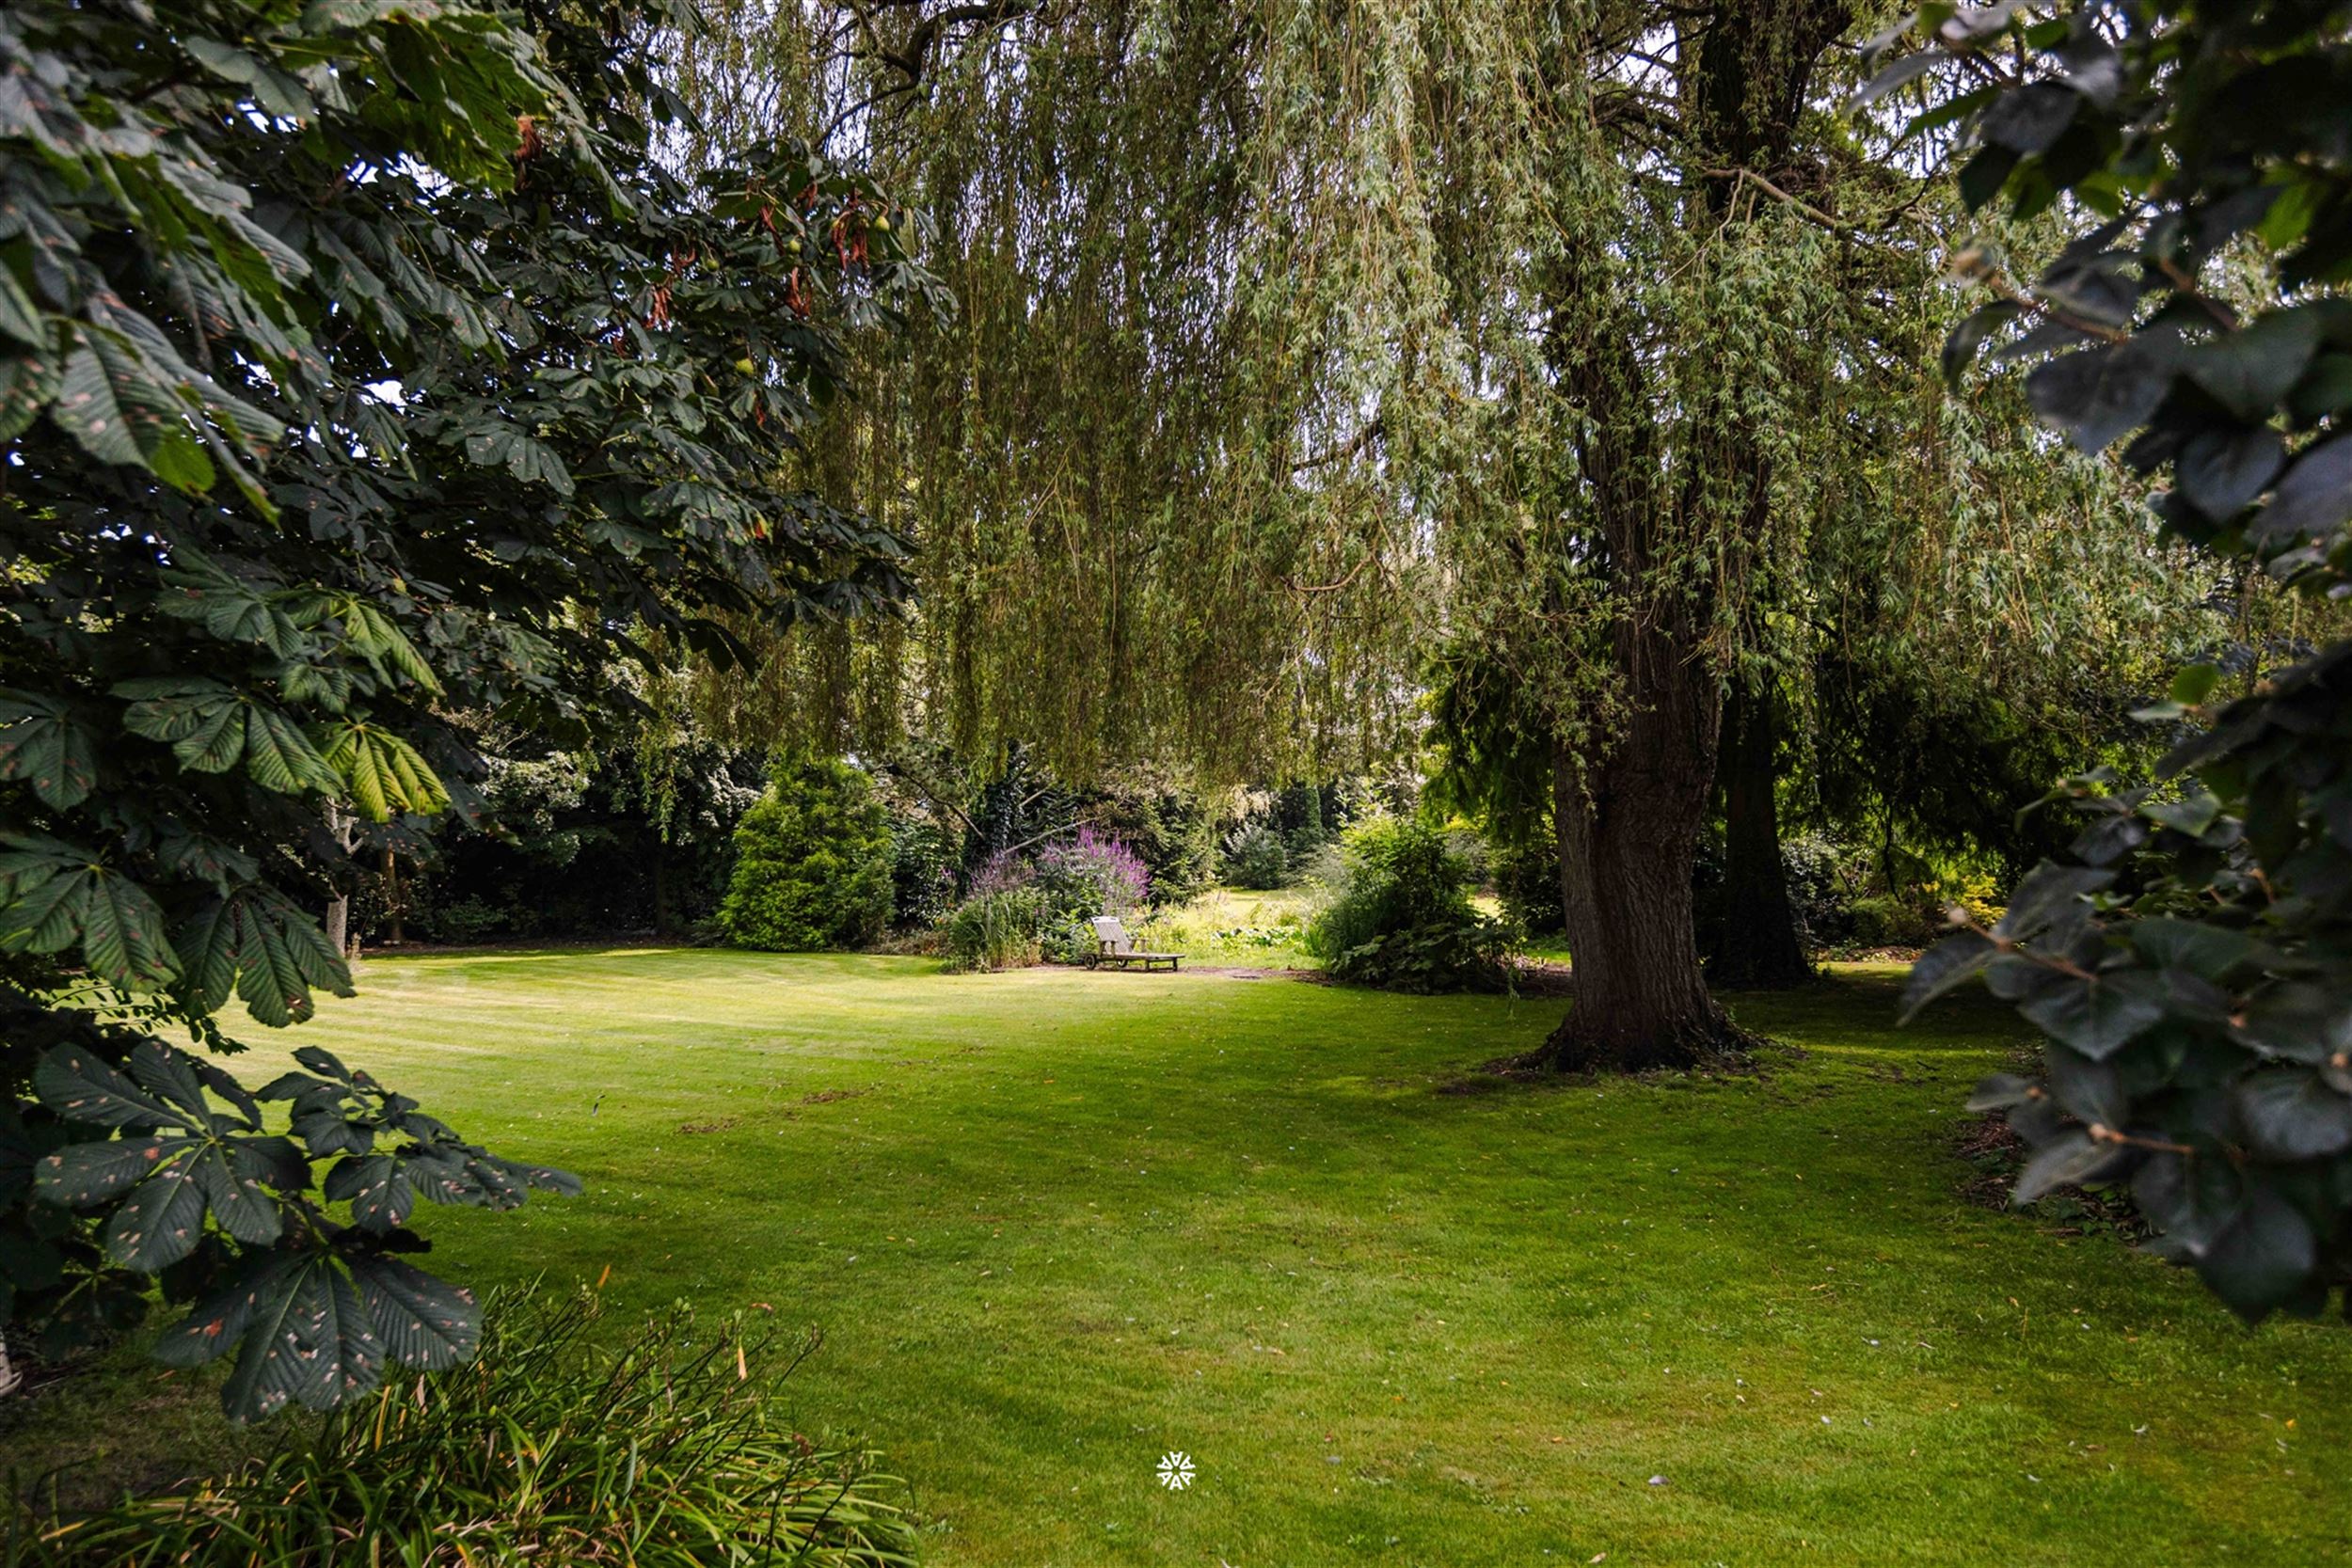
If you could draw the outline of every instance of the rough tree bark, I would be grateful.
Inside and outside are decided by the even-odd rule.
[[[1617,632],[1619,659],[1647,699],[1605,756],[1594,763],[1562,747],[1554,756],[1555,818],[1559,832],[1565,926],[1571,958],[1572,1009],[1546,1046],[1549,1065],[1566,1072],[1686,1068],[1736,1048],[1743,1039],[1710,996],[1700,970],[1693,935],[1692,873],[1698,830],[1710,791],[1720,703],[1714,676],[1661,627],[1624,622]]]
[[[1706,967],[1709,984],[1731,989],[1776,989],[1804,984],[1814,974],[1800,942],[1788,888],[1777,819],[1775,755],[1778,736],[1773,699],[1735,682],[1724,704],[1717,777],[1724,804],[1725,846],[1723,921]]]

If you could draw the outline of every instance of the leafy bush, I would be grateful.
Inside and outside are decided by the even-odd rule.
[[[1446,827],[1443,832],[1448,850],[1459,866],[1465,888],[1473,891],[1488,887],[1493,878],[1493,858],[1486,838],[1472,827],[1458,821]]]
[[[1344,885],[1348,876],[1348,858],[1338,842],[1322,845],[1297,866],[1298,879],[1311,893],[1319,895],[1327,900]]]
[[[954,911],[943,927],[948,970],[960,972],[1026,967],[1040,962],[1043,955],[1042,934],[1046,927],[1044,900],[1036,890],[1025,886],[1000,888],[976,894]]]
[[[2004,357],[2039,359],[2025,387],[2037,412],[2091,452],[2122,441],[2125,465],[2173,481],[2155,502],[2168,532],[2207,551],[2229,578],[2265,577],[2322,600],[2352,593],[2352,306],[2340,293],[2352,272],[2352,96],[2342,89],[2352,57],[2340,6],[2249,8],[2082,0],[2056,17],[2027,8],[1926,12],[1927,54],[1887,67],[1881,84],[1997,50],[2004,87],[1983,88],[1969,121],[1960,189],[1978,207],[2004,195],[2027,214],[2072,192],[2107,221],[2079,236],[2029,288],[1998,276],[1999,259],[1977,249],[1962,264],[1997,286],[1947,344],[1947,367],[1963,369],[1984,343],[2015,333]],[[2045,861],[2020,884],[2000,922],[1942,942],[1913,970],[1912,1008],[1976,974],[2048,1037],[2042,1082],[2004,1076],[1980,1086],[1976,1104],[2001,1110],[2034,1151],[2014,1190],[2021,1204],[2058,1185],[2126,1181],[2164,1251],[2245,1318],[2323,1312],[2336,1291],[2352,1313],[2352,641],[2338,641],[2223,701],[2218,667],[2191,666],[2146,718],[2187,730],[2159,768],[2160,786],[2123,788],[2104,770],[2074,780],[2063,796],[2090,821],[2062,860]]]
[[[972,879],[968,898],[946,919],[943,934],[951,970],[1001,969],[1035,964],[1049,955],[1060,962],[1081,961],[1094,950],[1091,918],[1106,913],[1130,917],[1142,909],[1150,889],[1149,876],[1138,857],[1120,839],[1083,826],[1048,845],[1033,861],[1006,850],[991,858]]]
[[[1442,832],[1410,818],[1375,818],[1350,829],[1343,839],[1345,877],[1310,927],[1308,944],[1335,978],[1398,990],[1427,992],[1500,988],[1507,978],[1503,962],[1512,944],[1506,927],[1479,914],[1468,897],[1469,868]]]
[[[371,938],[464,942],[493,939],[671,933],[710,921],[724,897],[735,856],[734,830],[767,784],[768,756],[719,744],[687,719],[643,725],[627,739],[598,750],[580,767],[559,754],[532,759],[546,742],[497,723],[484,724],[474,738],[486,762],[479,815],[463,824],[445,819],[431,834],[409,833],[384,847],[413,863],[391,877],[372,874],[359,888],[352,918]]]
[[[1505,919],[1529,935],[1552,935],[1565,931],[1565,912],[1558,847],[1548,830],[1524,843],[1502,845],[1491,851],[1492,879]]]
[[[525,936],[532,934],[531,911],[510,899],[492,901],[476,895],[433,909],[428,920],[421,922],[431,938],[459,944],[477,942],[499,934]]]
[[[1902,895],[1875,894],[1854,899],[1844,911],[1851,943],[1859,948],[1920,947],[1935,940],[1943,924],[1942,912],[1925,898]]]
[[[1976,852],[1912,852],[1804,832],[1783,841],[1782,853],[1787,891],[1801,940],[1808,947],[1848,951],[1927,946],[1947,927],[1949,911],[1958,906],[1984,922],[1998,918],[1997,889],[1989,858]]]
[[[1227,835],[1223,847],[1224,879],[1232,885],[1250,890],[1274,890],[1286,885],[1289,873],[1289,851],[1281,834],[1267,821],[1252,819]]]
[[[1071,965],[1081,965],[1093,958],[1098,950],[1099,939],[1089,919],[1073,917],[1051,927],[1041,940],[1041,956],[1055,962]]]
[[[704,1568],[718,1563],[792,1562],[818,1568],[905,1568],[915,1560],[916,1533],[898,1501],[904,1484],[874,1471],[870,1452],[819,1448],[800,1434],[777,1402],[780,1382],[800,1349],[739,1320],[706,1324],[681,1306],[654,1316],[617,1351],[596,1345],[597,1300],[586,1292],[565,1299],[505,1294],[494,1300],[479,1362],[379,1397],[215,1479],[162,1495],[131,1498],[81,1519],[20,1518],[21,1560],[52,1568],[97,1568],[130,1562],[320,1568],[348,1563],[631,1562],[642,1568]]]
[[[890,919],[893,866],[891,833],[886,813],[864,772],[838,759],[800,756],[779,757],[768,790],[736,828],[737,863],[719,916],[722,931],[737,945],[777,952],[862,947],[878,937]]]
[[[1853,870],[1855,856],[1849,847],[1820,833],[1802,833],[1784,839],[1782,848],[1787,892],[1802,942],[1812,948],[1838,946],[1856,941],[1851,909],[1858,879]]]

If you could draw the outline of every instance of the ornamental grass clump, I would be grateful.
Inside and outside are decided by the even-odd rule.
[[[565,1298],[517,1291],[492,1302],[483,1355],[473,1365],[384,1388],[374,1400],[353,1403],[276,1451],[195,1485],[72,1518],[20,1503],[8,1560],[56,1568],[152,1563],[322,1568],[331,1564],[399,1564],[413,1568],[521,1562],[675,1568],[789,1563],[818,1568],[900,1568],[915,1561],[915,1528],[898,1501],[904,1483],[873,1470],[874,1455],[854,1447],[820,1447],[795,1431],[774,1399],[781,1383],[812,1347],[738,1317],[707,1323],[683,1304],[653,1316],[616,1351],[598,1343],[599,1298],[586,1291]]]
[[[978,894],[955,910],[942,928],[947,967],[952,973],[1030,967],[1042,960],[1045,920],[1042,899],[1033,889],[1017,886]]]

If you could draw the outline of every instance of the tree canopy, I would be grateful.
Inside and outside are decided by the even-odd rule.
[[[980,752],[1022,737],[1076,776],[1126,757],[1174,754],[1222,776],[1299,770],[1417,741],[1433,685],[1487,737],[1455,752],[1531,764],[1566,856],[1563,878],[1615,912],[1570,922],[1585,979],[1641,977],[1580,1003],[1585,1023],[1614,1017],[1626,1037],[1563,1059],[1677,1059],[1727,1040],[1688,951],[1690,855],[1715,781],[1724,693],[1747,693],[1744,755],[1778,756],[1778,727],[1829,754],[1841,705],[1819,673],[1865,668],[1881,686],[1959,665],[2044,716],[2161,664],[2139,628],[2203,599],[2208,586],[2129,505],[2128,485],[2085,461],[2056,464],[2012,419],[2013,383],[1980,408],[1949,398],[1927,366],[1944,321],[1931,283],[1959,214],[1943,176],[1951,128],[1902,144],[1903,115],[1850,122],[1837,110],[1859,81],[1838,6],[1477,3],[1422,10],[1288,2],[1218,8],[1128,0],[1121,4],[747,8],[690,56],[689,93],[827,137],[911,194],[961,310],[921,335],[822,458],[880,497],[924,552],[924,608],[885,643],[771,646],[760,680],[723,684],[728,711],[790,724],[794,692],[827,675],[860,692],[822,717],[851,730],[909,721]]]

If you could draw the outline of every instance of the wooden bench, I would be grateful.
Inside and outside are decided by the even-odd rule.
[[[1087,959],[1087,967],[1113,966],[1124,970],[1139,965],[1147,972],[1163,966],[1172,973],[1179,968],[1181,955],[1140,951],[1134,948],[1131,936],[1118,917],[1095,917],[1091,923],[1096,936],[1096,949]]]

